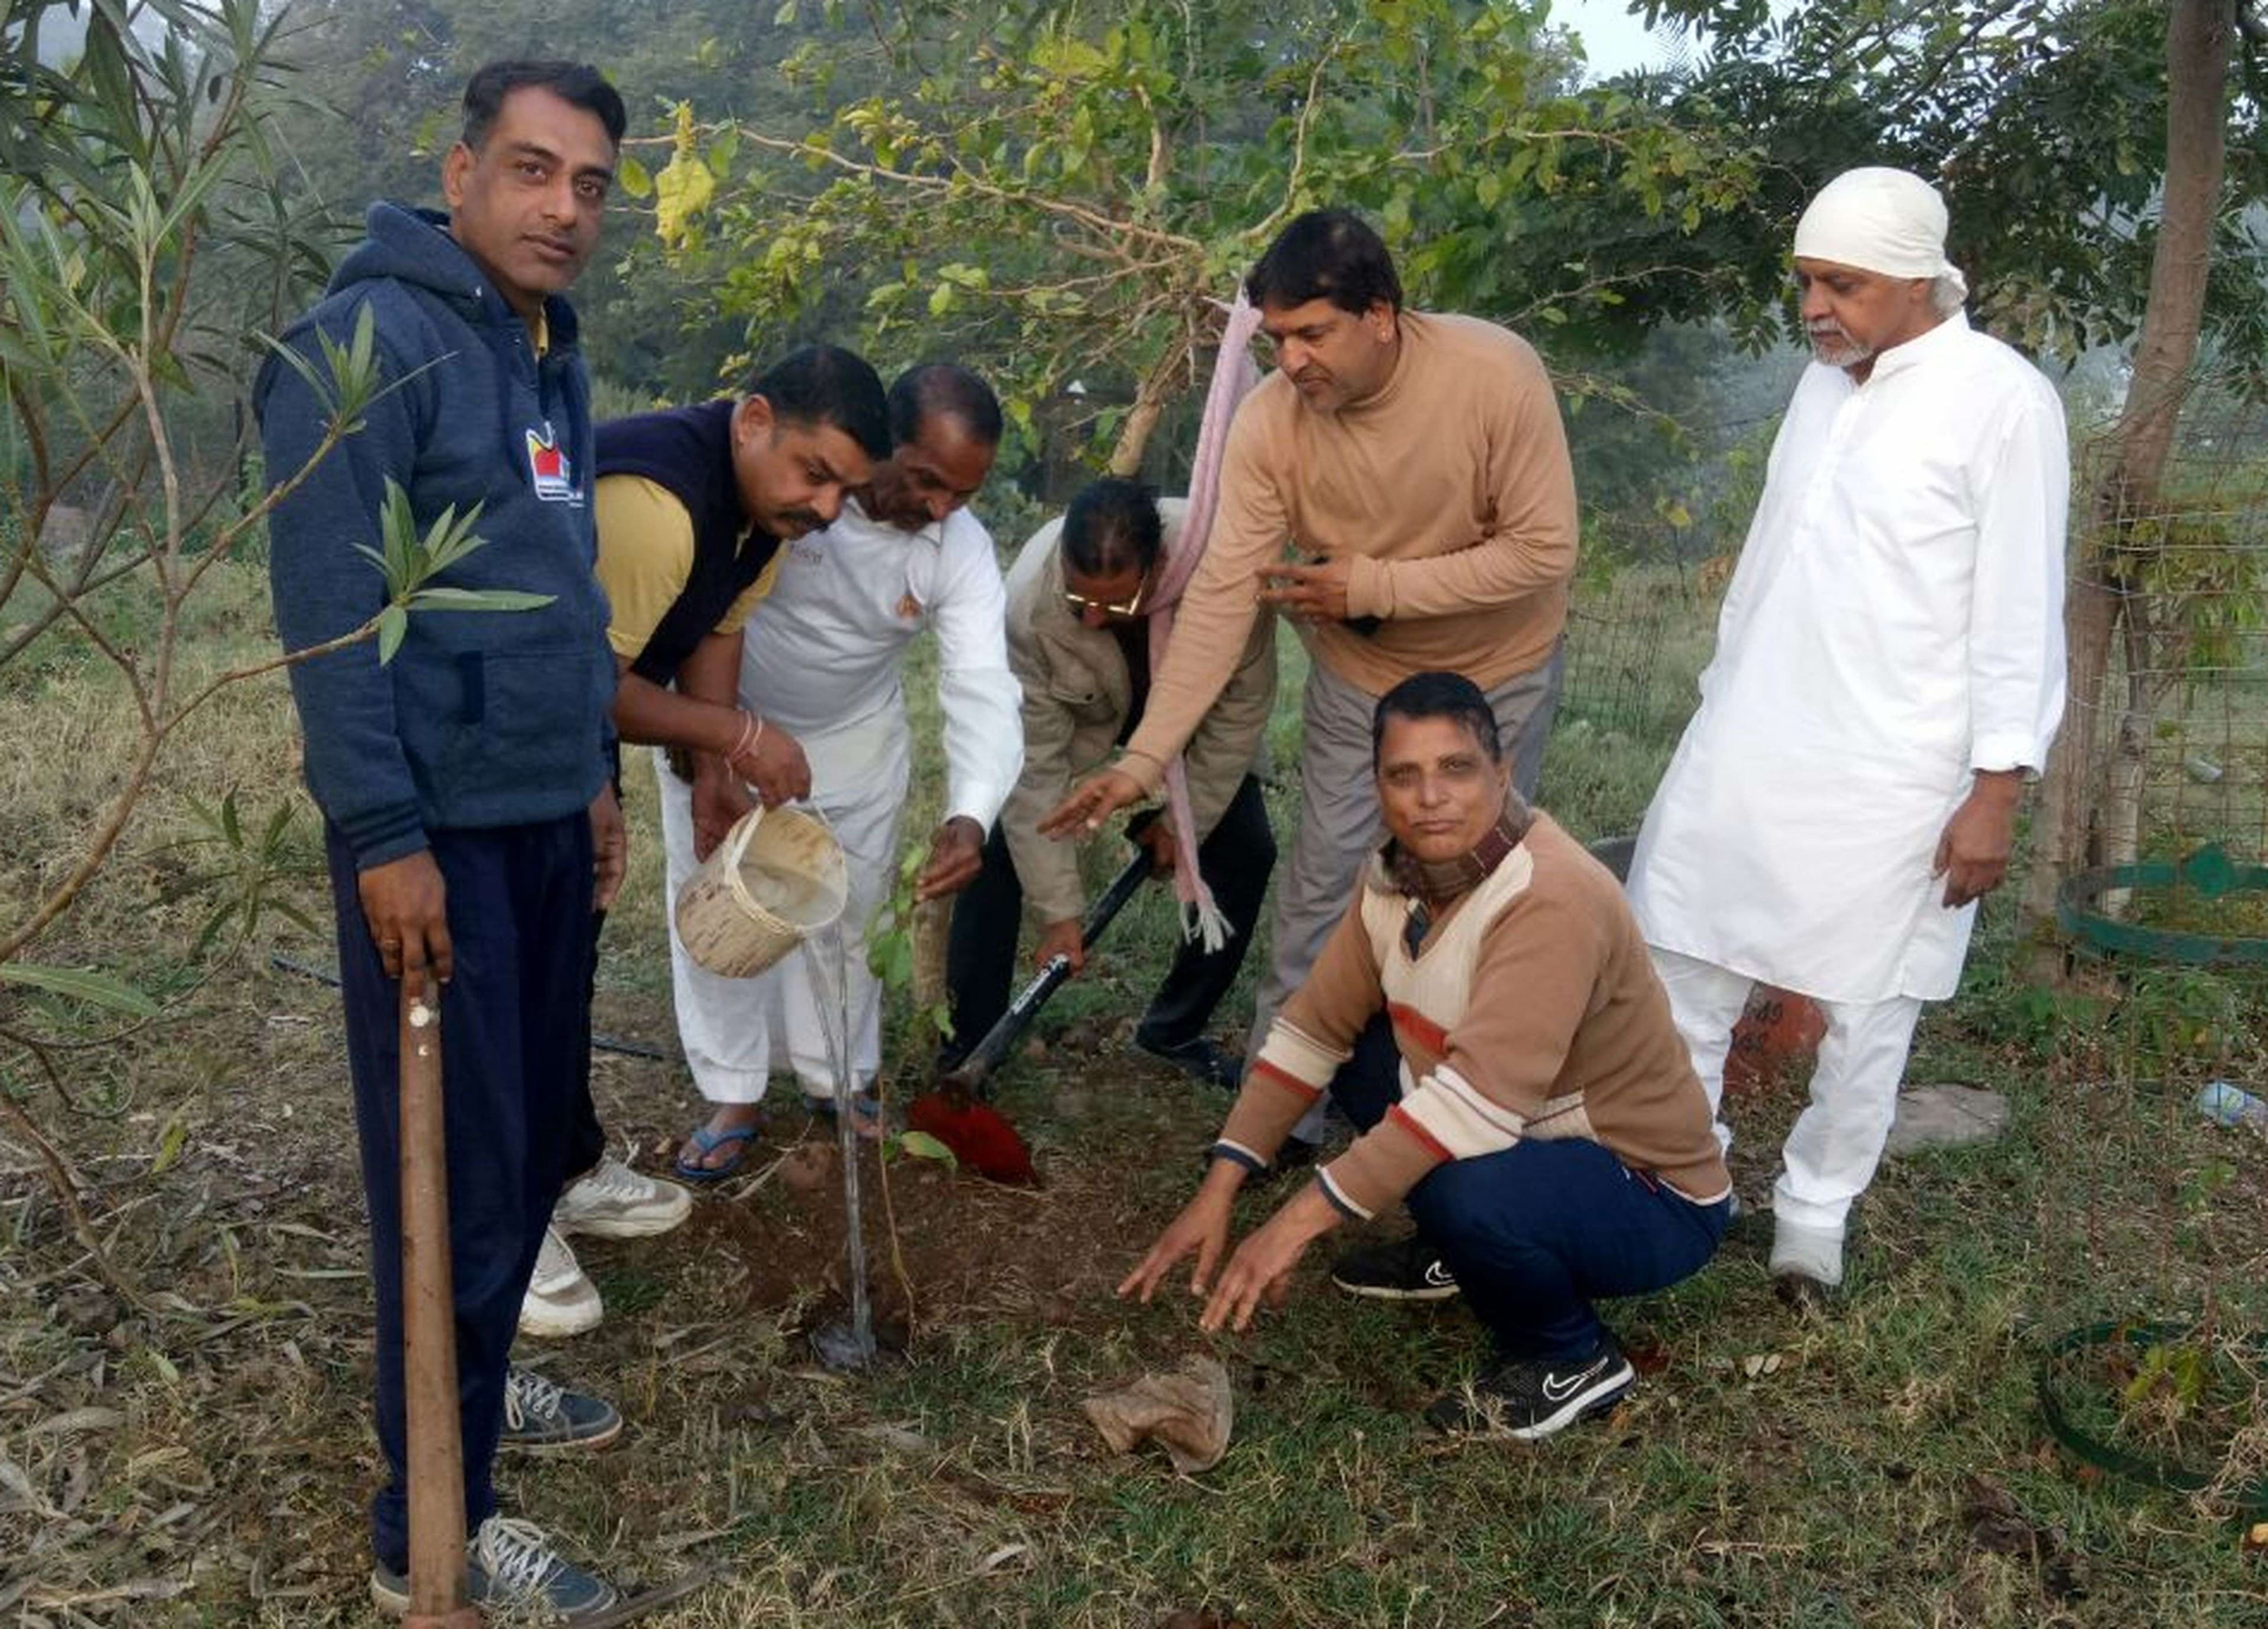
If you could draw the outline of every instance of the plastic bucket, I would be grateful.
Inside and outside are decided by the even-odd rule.
[[[750,977],[775,965],[807,935],[829,925],[842,914],[847,900],[847,865],[842,848],[824,822],[813,813],[784,807],[768,811],[759,807],[744,815],[678,895],[674,913],[680,940],[695,961],[711,972],[727,977]]]

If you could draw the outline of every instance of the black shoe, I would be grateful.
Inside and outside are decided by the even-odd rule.
[[[1592,1356],[1580,1361],[1509,1360],[1461,1389],[1441,1397],[1425,1411],[1427,1423],[1444,1434],[1503,1434],[1528,1441],[1550,1435],[1591,1413],[1609,1408],[1631,1385],[1635,1371],[1609,1334]]]
[[[1137,1032],[1132,1042],[1138,1050],[1174,1066],[1204,1084],[1231,1093],[1240,1088],[1244,1065],[1242,1058],[1204,1036],[1179,1043],[1160,1043]]]
[[[533,1371],[513,1367],[508,1370],[504,1400],[504,1422],[499,1446],[509,1448],[536,1448],[575,1447],[594,1448],[612,1441],[622,1430],[623,1419],[613,1404],[601,1399],[567,1390]]]
[[[1439,1253],[1418,1235],[1389,1243],[1358,1247],[1343,1253],[1332,1265],[1331,1282],[1344,1292],[1361,1297],[1401,1301],[1440,1301],[1453,1298],[1460,1293],[1454,1276]]]

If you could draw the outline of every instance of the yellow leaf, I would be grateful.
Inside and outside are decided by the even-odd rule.
[[[716,191],[715,176],[698,156],[683,150],[673,155],[669,164],[652,179],[656,204],[655,232],[665,245],[674,248],[683,242],[692,221],[711,201]]]

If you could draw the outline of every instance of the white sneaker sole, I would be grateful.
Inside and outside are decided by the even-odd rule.
[[[1405,1303],[1443,1301],[1455,1298],[1461,1292],[1455,1285],[1443,1286],[1429,1286],[1418,1289],[1355,1284],[1334,1277],[1331,1281],[1336,1288],[1345,1294],[1360,1298]]]
[[[600,1449],[617,1441],[623,1433],[624,1421],[618,1414],[612,1426],[602,1434],[577,1438],[514,1440],[508,1431],[499,1439],[499,1450],[519,1453],[532,1453],[542,1455],[566,1454]]]
[[[603,1302],[596,1288],[585,1283],[582,1292],[563,1301],[531,1294],[523,1301],[518,1322],[519,1332],[534,1338],[559,1338],[581,1334],[596,1328],[603,1320]]]
[[[623,1214],[578,1217],[563,1210],[556,1211],[551,1224],[562,1236],[581,1235],[617,1240],[649,1237],[665,1234],[681,1225],[691,1215],[691,1198],[688,1193],[681,1204],[659,1213]]]
[[[1445,1283],[1428,1282],[1416,1286],[1362,1283],[1341,1278],[1334,1272],[1330,1280],[1334,1286],[1344,1294],[1361,1298],[1399,1302],[1438,1302],[1455,1298],[1462,1292],[1453,1278]]]

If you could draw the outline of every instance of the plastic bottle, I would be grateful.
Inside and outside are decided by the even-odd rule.
[[[2246,1128],[2268,1137],[2268,1102],[2228,1080],[2217,1080],[2207,1084],[2200,1092],[2196,1101],[2197,1109],[2206,1117],[2223,1126]]]

